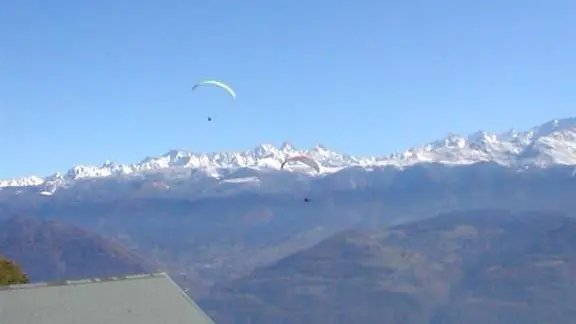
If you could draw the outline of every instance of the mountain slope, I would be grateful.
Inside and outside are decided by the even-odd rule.
[[[379,157],[357,157],[332,151],[320,145],[308,150],[299,150],[287,142],[278,148],[268,144],[263,144],[251,150],[239,152],[198,153],[182,150],[173,150],[157,157],[149,157],[136,164],[119,164],[108,161],[100,166],[89,166],[77,165],[64,174],[59,173],[43,178],[36,176],[10,180],[0,180],[0,187],[40,187],[39,192],[50,195],[57,189],[79,180],[114,176],[133,178],[143,177],[147,179],[147,185],[158,190],[168,190],[175,179],[188,178],[192,177],[201,180],[226,178],[230,170],[245,168],[263,171],[278,170],[282,161],[288,156],[303,154],[309,155],[318,161],[322,167],[322,174],[337,172],[343,169],[353,167],[369,168],[391,166],[400,168],[421,163],[466,164],[481,162],[494,162],[502,165],[520,167],[528,165],[543,167],[559,164],[571,165],[576,164],[576,117],[559,120],[554,120],[521,132],[513,130],[503,133],[491,133],[479,131],[467,136],[451,134],[444,138],[421,146],[409,149],[402,153]],[[292,170],[307,172],[306,168],[292,166]],[[235,181],[258,181],[250,177]],[[191,168],[199,172],[190,172]]]
[[[350,169],[309,182],[308,187],[279,193],[241,191],[234,195],[201,198],[184,196],[136,197],[109,190],[107,198],[97,197],[92,189],[83,198],[73,195],[67,196],[65,191],[52,197],[17,195],[0,204],[0,219],[14,214],[69,223],[121,241],[141,254],[161,261],[172,269],[171,274],[179,273],[188,278],[178,282],[192,289],[196,296],[213,283],[229,281],[311,245],[337,232],[352,228],[371,228],[414,220],[419,220],[445,212],[483,208],[498,208],[518,211],[529,210],[546,210],[573,214],[576,209],[576,178],[571,177],[571,167],[559,166],[542,169],[514,170],[491,162],[460,166],[432,165],[419,165],[401,170],[378,170],[370,171]],[[310,198],[310,203],[303,202],[304,197]]]
[[[32,281],[44,281],[65,280],[133,274],[146,273],[152,270],[152,263],[98,236],[71,226],[55,222],[48,222],[25,218],[12,218],[0,221],[0,254],[17,262],[24,270]]]
[[[472,212],[447,214],[423,221],[393,227],[387,231],[375,232],[350,231],[338,234],[310,248],[294,254],[231,283],[214,288],[211,298],[203,300],[200,304],[214,316],[219,323],[352,323],[455,323],[572,323],[576,302],[575,286],[576,272],[576,220],[553,213],[514,213],[501,210],[483,210]]]

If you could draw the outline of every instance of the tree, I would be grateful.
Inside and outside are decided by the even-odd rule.
[[[22,284],[30,282],[27,275],[23,272],[19,265],[11,261],[6,259],[0,258],[0,286],[15,284]]]

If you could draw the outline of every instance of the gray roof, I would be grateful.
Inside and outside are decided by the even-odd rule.
[[[164,272],[159,274],[141,275],[100,279],[92,279],[52,283],[17,285],[0,287],[0,324],[149,324],[215,324]]]

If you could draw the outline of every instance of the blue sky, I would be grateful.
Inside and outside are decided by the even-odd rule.
[[[106,159],[128,163],[178,147],[198,151],[245,150],[264,142],[278,145],[286,139],[298,146],[311,146],[319,142],[338,151],[361,155],[378,155],[407,148],[454,132],[467,133],[480,129],[495,131],[527,128],[549,119],[576,116],[576,2],[571,0],[475,1],[324,1],[230,1],[132,1],[104,0],[96,1],[5,1],[0,19],[0,179],[65,170],[75,164],[102,164]],[[236,102],[214,87],[191,94],[190,87],[202,78],[218,78],[231,84],[239,94]],[[211,124],[205,120],[210,114],[215,119]]]

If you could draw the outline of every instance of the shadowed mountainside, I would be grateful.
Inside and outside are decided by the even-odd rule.
[[[576,220],[555,213],[523,212],[511,212],[500,210],[484,210],[447,214],[423,221],[393,227],[386,231],[346,231],[325,240],[313,247],[291,255],[268,267],[258,269],[250,275],[213,289],[211,298],[201,301],[201,305],[216,318],[218,323],[364,323],[445,324],[468,323],[573,323],[576,307]]]
[[[150,262],[127,250],[118,245],[106,240],[99,236],[74,227],[56,222],[50,222],[18,217],[0,221],[0,254],[17,262],[33,282],[60,280],[64,279],[68,280],[75,279],[144,273],[153,269],[154,265]]]

